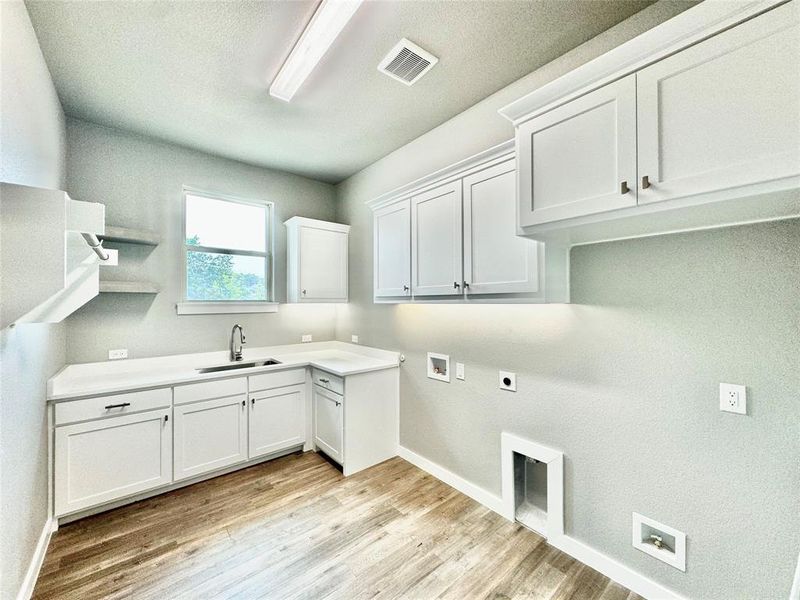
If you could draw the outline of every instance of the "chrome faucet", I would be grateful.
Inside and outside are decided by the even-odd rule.
[[[241,361],[243,358],[243,346],[246,342],[242,327],[236,323],[232,328],[230,340],[230,361]],[[236,349],[235,340],[235,335],[238,328],[240,340],[238,350]]]

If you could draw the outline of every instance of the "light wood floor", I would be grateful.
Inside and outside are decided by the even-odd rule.
[[[309,453],[284,457],[63,526],[53,537],[33,597],[88,600],[92,598],[163,599],[237,598],[335,599],[386,598],[432,599],[505,598],[631,600],[639,597],[550,546],[539,536],[506,520],[398,457],[347,479],[317,454]]]

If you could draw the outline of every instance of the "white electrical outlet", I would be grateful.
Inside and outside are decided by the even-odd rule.
[[[312,334],[303,334],[301,337],[301,343],[305,343],[312,342],[313,338]]]
[[[738,414],[746,414],[746,386],[734,384],[720,383],[719,396],[720,410]]]
[[[456,379],[463,380],[465,380],[465,368],[464,363],[457,362],[456,365]]]
[[[359,343],[359,336],[357,335],[351,335],[351,342],[357,344]]]
[[[115,349],[113,350],[109,350],[108,355],[108,360],[115,360],[124,359],[128,358],[128,353],[127,349]]]
[[[516,392],[516,374],[512,372],[499,371],[499,385],[500,389],[510,391]]]

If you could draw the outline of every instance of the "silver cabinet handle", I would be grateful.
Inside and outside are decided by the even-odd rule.
[[[469,287],[469,283],[465,281],[463,281],[463,285],[464,289],[468,289]]]
[[[319,381],[323,383],[330,383],[330,380],[326,378],[320,378]]]
[[[246,405],[246,401],[244,400],[242,400],[242,407],[245,407]]]
[[[454,289],[458,289],[460,288],[460,284],[458,282],[454,281],[453,283]]]
[[[302,295],[306,295],[307,291],[308,290],[304,289],[302,291]]]
[[[407,285],[403,285],[403,291],[409,291],[409,287]]]
[[[651,184],[647,175],[646,175],[642,177],[641,184],[642,189],[646,189],[650,187],[652,185]]]
[[[627,181],[622,181],[620,185],[620,193],[623,195],[628,194],[630,190],[628,186]]]
[[[165,415],[164,417],[164,421],[165,423],[168,422],[169,418],[169,415]]]
[[[106,409],[104,410],[109,410],[115,408],[123,408],[131,405],[128,401],[123,403],[106,405],[104,408]]]

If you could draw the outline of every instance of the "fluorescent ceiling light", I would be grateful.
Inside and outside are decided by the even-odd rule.
[[[322,0],[309,23],[270,86],[269,92],[272,96],[288,102],[313,70],[364,0]]]

